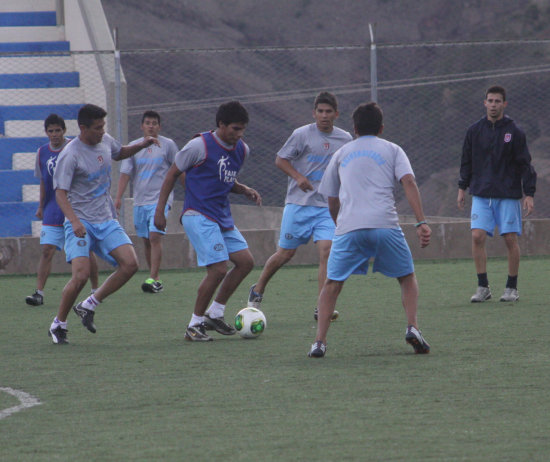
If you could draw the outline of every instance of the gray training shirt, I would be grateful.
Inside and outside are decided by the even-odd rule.
[[[357,229],[380,228],[395,228],[399,226],[394,196],[394,190],[397,182],[407,174],[414,174],[408,158],[402,148],[393,143],[375,136],[362,136],[344,146],[336,152],[326,170],[318,191],[330,197],[338,197],[340,201],[340,208],[337,220],[336,235],[341,235]]]
[[[324,172],[333,154],[343,145],[352,140],[352,136],[346,131],[334,126],[331,133],[325,133],[319,130],[315,122],[298,128],[291,135],[277,154],[280,158],[287,159],[298,172],[307,177],[314,189],[306,192],[302,191],[295,180],[289,176],[288,181],[287,193],[285,202],[302,206],[310,206],[327,207],[327,199],[317,191]]]
[[[118,159],[120,155],[121,144],[108,134],[104,134],[101,142],[93,146],[83,143],[78,137],[69,142],[60,154],[57,163],[53,180],[54,188],[68,191],[68,198],[77,217],[95,224],[118,218],[110,193],[111,179],[111,162]]]
[[[158,136],[159,146],[153,144],[148,147],[143,149],[130,158],[122,160],[121,164],[120,173],[128,174],[133,179],[133,185],[134,205],[139,206],[156,204],[158,200],[160,190],[167,172],[174,161],[178,149],[176,143],[172,140],[163,136]],[[171,206],[173,199],[173,190],[167,201],[167,205]],[[144,138],[140,138],[131,142],[130,145],[136,144],[141,142]]]

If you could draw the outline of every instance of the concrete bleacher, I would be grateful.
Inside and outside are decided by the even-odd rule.
[[[71,43],[65,39],[65,25],[58,24],[57,0],[3,0],[0,4],[0,224],[0,237],[13,237],[31,235],[39,196],[39,180],[34,177],[34,170],[36,150],[48,141],[44,134],[43,120],[51,113],[57,113],[66,119],[68,136],[78,135],[77,111],[85,101],[80,75],[76,70],[73,57],[69,53]]]

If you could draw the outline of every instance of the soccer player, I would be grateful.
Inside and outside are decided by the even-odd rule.
[[[431,230],[425,220],[420,195],[410,163],[403,149],[397,145],[379,137],[383,130],[383,112],[375,102],[358,105],[353,114],[354,130],[358,138],[339,149],[333,156],[326,170],[319,188],[320,192],[327,195],[330,213],[337,225],[327,268],[327,277],[319,298],[319,314],[316,339],[308,353],[309,357],[324,357],[326,350],[328,329],[336,301],[346,279],[353,273],[366,274],[370,258],[374,258],[373,272],[380,272],[388,277],[397,278],[401,288],[401,296],[407,319],[406,342],[412,345],[416,353],[428,353],[431,349],[418,328],[417,316],[418,287],[411,253],[399,224],[395,204],[394,191],[397,181],[402,184],[407,199],[417,220],[416,231],[422,247],[429,245]]]
[[[55,344],[67,344],[67,317],[71,307],[81,319],[82,323],[90,332],[95,333],[94,316],[96,307],[109,295],[124,285],[138,269],[137,257],[131,241],[117,220],[115,207],[110,195],[111,177],[111,160],[118,161],[129,157],[152,144],[159,144],[155,137],[146,136],[142,141],[131,146],[123,146],[104,131],[106,111],[100,107],[87,103],[78,112],[78,122],[80,134],[68,144],[59,157],[54,175],[54,186],[56,190],[56,199],[66,218],[64,223],[66,260],[71,263],[72,276],[63,290],[57,315],[51,325],[48,332]],[[106,279],[96,292],[75,306],[72,306],[90,275],[89,255],[92,250],[99,256],[115,266],[116,270]]]
[[[334,126],[335,119],[339,116],[336,96],[328,92],[320,92],[314,100],[313,113],[314,123],[305,125],[295,130],[277,154],[275,163],[288,177],[287,192],[281,225],[278,249],[267,261],[258,280],[249,291],[248,306],[259,308],[268,282],[281,267],[292,259],[300,245],[307,244],[312,236],[317,246],[319,255],[318,286],[319,293],[326,278],[326,267],[335,227],[329,212],[326,197],[317,191],[324,171],[334,152],[346,143],[352,140],[352,136],[346,131]],[[333,312],[333,321],[338,317],[338,310]],[[314,310],[314,318],[317,319],[317,306]]]
[[[141,287],[144,292],[157,293],[163,290],[163,285],[159,277],[159,272],[162,256],[162,236],[166,233],[154,227],[154,215],[161,186],[168,170],[172,164],[178,151],[176,144],[173,140],[160,135],[161,125],[161,118],[157,112],[151,110],[145,112],[142,117],[141,128],[144,136],[131,142],[130,145],[136,144],[142,141],[144,137],[151,136],[159,140],[159,146],[152,145],[140,151],[133,156],[122,161],[118,186],[115,202],[115,206],[118,212],[121,207],[122,197],[130,179],[133,179],[134,208],[133,213],[136,232],[143,240],[146,259],[150,270],[150,274]],[[165,216],[169,213],[173,200],[173,192],[168,199],[165,209]]]
[[[465,204],[465,190],[469,188],[472,199],[471,217],[472,251],[478,282],[477,289],[470,302],[483,302],[492,298],[487,273],[487,256],[485,246],[487,234],[492,237],[496,225],[506,245],[508,260],[508,276],[503,294],[499,300],[503,302],[513,302],[519,299],[517,285],[520,257],[518,238],[522,231],[521,200],[524,193],[523,206],[527,217],[534,209],[534,195],[536,188],[536,173],[531,164],[531,157],[528,149],[524,132],[504,112],[507,105],[505,88],[499,86],[492,86],[486,92],[484,103],[487,115],[468,128],[463,146],[457,204],[462,211]]]
[[[49,142],[38,149],[35,164],[35,176],[40,179],[40,188],[39,205],[35,215],[38,219],[42,220],[40,239],[42,250],[37,269],[37,287],[34,293],[26,298],[26,303],[35,306],[42,305],[44,301],[44,289],[51,270],[52,262],[55,251],[63,248],[65,240],[63,226],[64,216],[55,199],[55,191],[53,187],[53,176],[59,154],[69,141],[65,136],[66,126],[64,119],[56,114],[51,114],[44,120],[44,126]],[[93,294],[98,286],[98,273],[97,262],[93,254],[90,254],[90,278]]]
[[[166,202],[179,176],[185,172],[185,197],[181,222],[196,253],[199,266],[206,266],[206,275],[199,286],[193,314],[186,330],[185,339],[191,341],[209,341],[214,340],[205,330],[214,330],[224,335],[233,335],[237,331],[224,320],[225,307],[230,297],[255,264],[246,241],[234,224],[228,197],[231,192],[244,195],[261,206],[261,198],[257,191],[237,181],[237,176],[249,152],[249,146],[241,140],[249,120],[247,111],[237,100],[220,105],[216,114],[216,129],[196,136],[179,151],[162,185],[154,220],[157,229],[165,229],[166,221],[164,213]],[[234,266],[228,272],[227,265],[230,260]],[[214,301],[209,305],[218,288]]]

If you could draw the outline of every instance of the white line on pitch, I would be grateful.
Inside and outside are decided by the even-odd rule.
[[[19,390],[15,390],[11,388],[5,387],[0,387],[0,391],[4,392],[16,397],[20,401],[20,405],[5,409],[0,410],[0,420],[24,409],[27,408],[42,404],[37,398],[23,391]]]

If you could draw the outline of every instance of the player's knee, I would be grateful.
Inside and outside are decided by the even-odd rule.
[[[292,259],[296,252],[296,249],[287,249],[279,248],[278,252],[279,254],[279,260],[283,265],[287,263]]]
[[[486,237],[486,232],[483,230],[478,229],[474,229],[473,231],[472,229],[472,242],[476,245],[482,245],[485,243]]]

